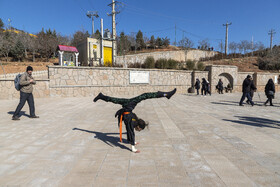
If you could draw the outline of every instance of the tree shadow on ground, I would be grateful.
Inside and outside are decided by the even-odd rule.
[[[264,118],[255,117],[239,116],[234,116],[240,119],[236,120],[222,119],[225,121],[227,121],[244,125],[246,125],[258,127],[266,127],[280,129],[280,121],[272,120]]]
[[[119,140],[119,137],[109,136],[110,135],[117,135],[120,133],[105,133],[94,131],[85,130],[85,129],[74,128],[71,130],[77,130],[89,133],[95,134],[95,138],[96,138],[102,141],[108,145],[112,147],[115,146],[115,147],[119,147],[123,149],[129,150],[132,151],[129,148],[121,144]],[[129,143],[128,141],[124,140],[122,141],[125,143]]]
[[[19,114],[19,117],[23,116],[30,117],[30,115],[26,114],[26,112],[25,111],[21,111]],[[13,115],[14,115],[15,111],[11,111],[7,112],[8,114]]]

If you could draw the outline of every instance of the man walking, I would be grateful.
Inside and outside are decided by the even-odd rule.
[[[252,106],[254,106],[254,102],[253,102],[251,97],[250,94],[251,88],[253,83],[252,78],[249,74],[246,79],[243,82],[242,86],[242,90],[243,94],[239,103],[240,106],[244,106],[243,103],[243,102],[245,99],[246,96]]]
[[[200,83],[199,79],[197,78],[194,86],[197,91],[197,95],[199,95]]]
[[[30,118],[39,118],[39,117],[35,115],[35,111],[33,93],[32,95],[33,89],[33,85],[37,84],[36,83],[36,82],[32,76],[32,74],[33,68],[30,66],[28,66],[25,73],[22,74],[20,78],[20,87],[21,85],[20,92],[20,101],[12,118],[12,120],[20,120],[19,115],[20,112],[27,100],[29,106],[30,112]]]
[[[223,94],[223,83],[221,79],[219,79],[217,86],[218,92],[219,94]]]

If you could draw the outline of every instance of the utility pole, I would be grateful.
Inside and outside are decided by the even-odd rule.
[[[117,49],[116,40],[116,14],[121,13],[115,10],[116,4],[115,0],[112,0],[112,4],[107,5],[112,7],[112,13],[107,15],[112,16],[112,37],[113,35],[112,40],[112,64],[116,64]]]
[[[252,55],[253,57],[253,52],[254,52],[253,49],[254,51],[254,47],[253,36],[252,37],[251,47],[252,51]]]
[[[10,31],[11,29],[11,24],[12,20],[9,18],[8,20],[9,24],[8,22],[9,28]]]
[[[92,19],[92,38],[94,35],[94,17],[98,18],[99,16],[97,11],[88,11],[86,15],[88,15],[86,16]]]
[[[277,34],[276,33],[274,29],[271,29],[268,34],[271,35],[270,42],[270,50],[272,51],[273,35],[273,34]]]
[[[176,38],[176,23],[175,26],[175,47],[177,45]]]
[[[228,21],[225,25],[224,23],[223,26],[226,26],[226,32],[225,45],[225,55],[227,55],[228,43],[228,26],[232,24],[233,23],[228,23]]]

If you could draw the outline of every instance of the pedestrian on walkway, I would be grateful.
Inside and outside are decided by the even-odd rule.
[[[202,78],[202,83],[201,84],[202,86],[201,91],[201,95],[206,95],[207,90],[206,92],[207,86],[207,82],[205,78]]]
[[[20,120],[19,115],[20,112],[24,105],[25,105],[26,101],[28,102],[30,113],[30,118],[39,118],[39,117],[35,115],[35,113],[34,98],[32,93],[33,91],[33,85],[37,84],[36,83],[36,82],[32,76],[32,74],[33,68],[30,66],[28,66],[25,73],[22,74],[20,78],[20,87],[21,85],[20,92],[20,101],[18,105],[14,114],[13,115],[12,120]]]
[[[197,78],[194,86],[197,91],[197,95],[199,95],[200,83],[199,79]]]
[[[245,99],[246,96],[253,107],[254,105],[254,103],[251,98],[250,94],[251,88],[251,84],[253,83],[252,78],[250,75],[246,75],[248,76],[244,79],[242,86],[242,90],[243,94],[239,103],[240,106],[244,106],[243,103],[243,102]]]
[[[223,94],[223,83],[221,79],[219,79],[217,86],[218,92],[219,94]]]
[[[135,135],[134,130],[139,131],[143,130],[147,125],[148,127],[148,123],[143,120],[139,118],[138,118],[136,114],[132,112],[138,103],[144,100],[149,99],[156,98],[165,97],[169,99],[175,94],[176,90],[176,87],[173,91],[167,92],[163,92],[157,91],[159,92],[146,93],[130,99],[121,98],[117,98],[104,95],[100,92],[99,95],[95,97],[93,101],[95,102],[99,100],[100,99],[104,101],[122,105],[122,108],[116,112],[115,117],[119,116],[118,117],[118,119],[120,130],[120,141],[122,141],[122,121],[124,121],[126,128],[127,134],[127,138],[128,142],[132,145],[132,152],[137,153],[141,152],[135,148],[135,145],[139,144],[135,141]]]
[[[272,103],[272,99],[274,99],[275,89],[275,85],[272,79],[269,79],[265,87],[265,93],[268,99],[267,100],[264,104],[265,105],[269,102],[270,102],[270,106],[274,106]]]
[[[206,80],[206,92],[205,96],[207,93],[211,96],[211,88],[210,84],[208,80]]]
[[[253,102],[254,92],[256,92],[257,88],[255,86],[253,81],[252,81],[250,89],[250,93],[251,99]],[[250,102],[248,98],[246,102],[248,104],[250,104]]]

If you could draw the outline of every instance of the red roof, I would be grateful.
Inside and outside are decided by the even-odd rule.
[[[73,46],[59,45],[58,46],[58,50],[63,51],[74,52],[78,52],[77,48]]]

